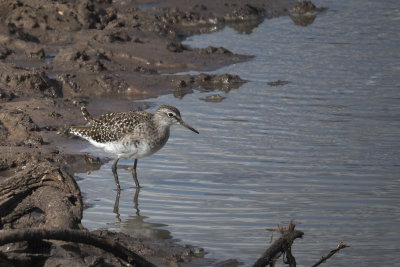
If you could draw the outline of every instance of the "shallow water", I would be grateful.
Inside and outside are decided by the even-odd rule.
[[[84,212],[84,224],[88,229],[107,228],[118,231],[178,239],[183,243],[205,247],[208,257],[220,259],[237,258],[248,266],[267,248],[271,236],[265,229],[294,220],[305,234],[303,240],[296,240],[292,251],[300,266],[309,266],[341,241],[350,246],[331,258],[323,266],[400,266],[400,97],[400,4],[396,1],[315,1],[316,5],[330,7],[326,12],[319,14],[312,25],[305,27],[295,26],[289,16],[268,20],[261,24],[249,35],[240,34],[229,28],[213,34],[194,36],[187,43],[194,47],[223,46],[236,53],[256,55],[254,60],[220,69],[215,72],[237,74],[250,81],[239,89],[228,92],[195,92],[179,99],[169,95],[149,100],[157,105],[166,103],[179,107],[185,120],[201,132],[199,136],[180,126],[173,127],[170,140],[163,149],[151,157],[138,161],[138,177],[143,187],[139,196],[139,212],[134,208],[133,197],[135,192],[133,180],[127,168],[134,162],[120,160],[119,168],[120,182],[123,189],[119,203],[119,216],[113,212],[116,193],[110,162],[91,174],[78,174],[82,179],[79,183],[88,203],[94,205]],[[227,98],[219,103],[204,102],[200,99],[217,93]],[[83,150],[98,155],[106,155],[86,144]],[[267,84],[277,80],[290,81],[285,86],[271,86]]]

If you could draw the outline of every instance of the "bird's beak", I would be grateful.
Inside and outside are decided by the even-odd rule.
[[[199,132],[195,129],[183,121],[182,119],[178,119],[179,124],[196,133],[199,134]]]

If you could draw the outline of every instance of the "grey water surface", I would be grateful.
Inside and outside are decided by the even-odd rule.
[[[208,252],[207,257],[220,259],[237,258],[248,266],[256,260],[270,243],[271,234],[265,229],[288,224],[293,218],[297,223],[297,228],[305,232],[303,240],[296,240],[292,251],[299,266],[310,266],[341,241],[350,246],[331,258],[323,266],[400,266],[400,23],[400,1],[315,1],[315,5],[329,7],[306,27],[295,25],[289,16],[267,20],[247,34],[239,33],[228,27],[216,33],[194,36],[185,43],[193,47],[223,46],[238,54],[256,55],[253,60],[219,69],[213,73],[236,73],[250,82],[230,92],[196,90],[180,99],[168,95],[148,100],[156,105],[167,103],[179,107],[184,120],[200,131],[200,136],[180,126],[172,127],[170,140],[163,149],[151,157],[138,161],[138,177],[143,187],[139,196],[139,212],[134,208],[133,197],[135,192],[133,180],[127,167],[133,165],[132,161],[120,160],[119,175],[122,189],[118,216],[113,212],[116,193],[111,170],[111,161],[90,174],[77,174],[83,179],[78,183],[91,207],[84,211],[84,225],[90,229],[107,228],[117,231],[177,239],[183,244],[190,244],[202,247]],[[226,98],[217,103],[200,100],[217,93]],[[106,155],[86,143],[84,150],[100,156]],[[272,86],[267,84],[278,80],[290,82],[283,85]]]

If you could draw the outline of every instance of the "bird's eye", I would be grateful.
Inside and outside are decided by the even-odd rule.
[[[174,116],[173,113],[168,113],[168,117],[173,117]]]

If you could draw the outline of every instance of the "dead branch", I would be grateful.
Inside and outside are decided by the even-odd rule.
[[[12,224],[21,218],[24,214],[28,214],[33,210],[40,210],[48,223],[64,228],[73,227],[76,221],[80,221],[81,217],[81,197],[79,188],[74,179],[66,172],[57,166],[47,161],[34,164],[30,164],[13,175],[0,180],[0,229],[5,228],[12,228]],[[48,199],[52,200],[53,205],[48,205]]]
[[[99,236],[97,236],[89,232],[80,230],[62,229],[63,230],[55,229],[21,229],[16,230],[7,230],[7,232],[0,232],[0,246],[5,244],[26,241],[35,241],[43,239],[52,240],[60,240],[70,242],[74,242],[86,244],[97,247],[103,250],[111,253],[117,257],[135,266],[153,267],[154,265],[135,253],[129,250],[114,240],[109,239]]]
[[[287,228],[278,226],[280,227],[271,230],[281,233],[281,237],[272,244],[262,255],[254,264],[253,267],[262,267],[266,266],[270,264],[274,264],[275,258],[285,252],[286,258],[286,262],[291,266],[296,266],[295,260],[291,252],[291,246],[296,238],[301,238],[304,234],[304,233],[295,229],[295,224],[292,220]]]
[[[320,265],[320,264],[324,262],[332,256],[337,252],[342,249],[348,247],[347,245],[343,244],[343,243],[341,240],[336,248],[330,251],[327,255],[322,257],[318,262],[311,266],[311,267],[315,267]]]

